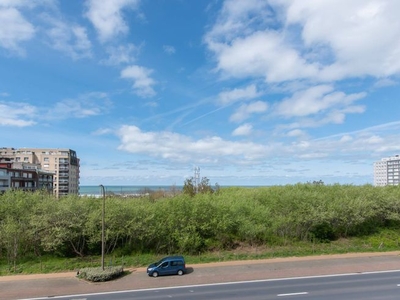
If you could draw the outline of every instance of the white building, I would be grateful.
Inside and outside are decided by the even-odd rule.
[[[400,183],[400,155],[396,155],[391,157],[383,158],[381,160],[374,163],[374,186],[399,185]]]
[[[10,148],[0,148],[0,157],[9,158],[12,163],[28,163],[40,165],[42,170],[54,173],[53,180],[53,192],[57,197],[70,194],[79,194],[79,160],[75,151],[70,149],[38,148],[22,148],[18,149]]]

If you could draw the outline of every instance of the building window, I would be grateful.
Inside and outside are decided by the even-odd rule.
[[[49,162],[49,158],[48,157],[44,157],[44,162]]]

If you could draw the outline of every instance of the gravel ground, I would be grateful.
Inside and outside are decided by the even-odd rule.
[[[212,283],[268,279],[291,277],[352,273],[392,270],[400,270],[400,251],[395,252],[347,254],[305,257],[277,258],[273,259],[241,261],[188,265],[188,274],[181,276],[168,276],[155,278],[147,277],[146,268],[130,269],[130,274],[116,280],[102,283],[93,283],[78,279],[75,272],[49,274],[0,276],[0,298],[9,300],[66,295],[73,295],[123,290],[130,290],[148,288],[156,288],[174,286],[181,286]]]

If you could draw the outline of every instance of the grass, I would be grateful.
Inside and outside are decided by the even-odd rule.
[[[296,242],[285,246],[259,246],[255,247],[245,246],[238,246],[236,249],[227,251],[216,251],[194,255],[184,255],[188,264],[192,264],[229,261],[238,260],[263,259],[282,257],[300,257],[304,256],[367,252],[378,252],[395,251],[399,250],[400,236],[399,230],[391,229],[385,229],[377,233],[369,236],[345,239],[341,239],[327,243]],[[46,256],[36,257],[25,258],[17,262],[15,266],[8,265],[4,258],[0,260],[0,276],[19,274],[28,274],[51,273],[70,271],[76,271],[79,269],[89,267],[97,267],[101,265],[101,256],[93,256],[81,258],[66,258]],[[106,266],[122,266],[125,268],[131,268],[144,267],[168,254],[133,254],[129,256],[122,256],[106,255],[105,260]]]

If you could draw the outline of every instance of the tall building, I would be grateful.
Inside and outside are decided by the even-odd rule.
[[[27,163],[39,165],[45,171],[54,173],[53,180],[53,192],[57,197],[70,194],[79,194],[79,159],[77,156],[75,151],[70,149],[38,148],[22,148],[18,149],[10,148],[0,148],[0,157],[14,163]]]
[[[399,185],[400,183],[400,155],[396,155],[391,157],[383,158],[381,160],[374,163],[374,186]]]

